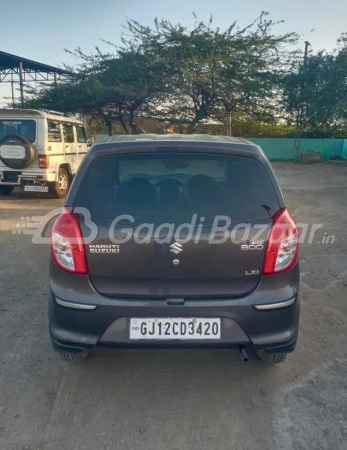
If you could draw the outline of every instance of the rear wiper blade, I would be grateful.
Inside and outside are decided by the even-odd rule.
[[[269,217],[272,217],[270,212],[271,210],[271,208],[267,205],[261,205],[263,209],[264,208],[266,210],[269,215]]]

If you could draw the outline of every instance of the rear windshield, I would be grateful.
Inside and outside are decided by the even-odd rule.
[[[0,119],[0,143],[6,136],[13,135],[18,135],[26,137],[30,142],[34,142],[36,137],[36,122],[33,120],[18,120]]]
[[[204,225],[212,224],[216,215],[227,215],[237,222],[268,218],[279,206],[270,181],[261,163],[251,158],[216,154],[184,153],[149,153],[141,154],[104,156],[96,159],[90,164],[79,187],[73,206],[81,206],[89,209],[94,220],[112,220],[123,214],[128,214],[134,217],[134,223],[180,223],[191,220],[193,213],[205,218]]]

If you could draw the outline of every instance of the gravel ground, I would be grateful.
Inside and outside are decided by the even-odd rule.
[[[301,290],[301,333],[297,349],[283,365],[268,369],[254,360],[244,365],[234,351],[122,350],[96,351],[83,366],[65,365],[51,349],[47,331],[48,246],[32,244],[30,235],[18,234],[22,217],[41,215],[61,205],[61,201],[16,192],[10,197],[0,197],[0,450],[134,450],[208,450],[212,449],[261,450],[347,449],[347,166],[333,164],[297,165],[290,163],[275,163],[274,167],[288,204],[296,220],[301,223],[322,223],[324,227],[317,231],[312,244],[303,244],[301,250],[302,283]],[[321,241],[332,234],[336,240],[325,245]]]

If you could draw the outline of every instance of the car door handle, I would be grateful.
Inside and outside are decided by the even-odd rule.
[[[69,148],[69,145],[65,145],[65,148]]]
[[[79,145],[78,144],[78,148],[81,148],[83,146]]]

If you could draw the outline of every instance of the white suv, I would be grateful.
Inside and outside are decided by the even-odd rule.
[[[90,144],[83,122],[53,111],[0,109],[0,195],[10,195],[15,186],[22,186],[25,191],[44,192],[49,192],[57,198],[64,198],[67,194],[73,177]]]

